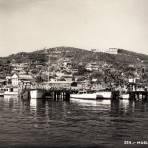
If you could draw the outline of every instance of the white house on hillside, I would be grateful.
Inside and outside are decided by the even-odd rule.
[[[25,74],[21,75],[19,75],[15,73],[10,77],[11,81],[11,84],[14,86],[18,86],[19,84],[24,85],[30,85],[33,80],[34,80],[32,76],[30,75]]]
[[[11,78],[11,82],[13,86],[18,86],[19,82],[19,78],[17,74],[15,74],[17,73],[13,74]]]

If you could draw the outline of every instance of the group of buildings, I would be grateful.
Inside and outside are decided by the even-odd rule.
[[[61,56],[63,53],[63,51],[57,50],[50,50],[50,54],[48,50],[45,50],[45,55],[49,55],[48,56],[49,59],[47,63],[40,63],[36,61],[35,63],[29,63],[31,62],[25,63],[20,63],[14,62],[10,63],[11,69],[11,74],[7,75],[4,79],[0,79],[0,86],[6,85],[19,86],[19,87],[24,86],[29,87],[33,85],[41,85],[39,84],[47,85],[53,87],[77,87],[78,89],[83,88],[94,88],[101,89],[107,87],[103,78],[100,78],[93,75],[94,74],[98,74],[100,71],[100,75],[101,75],[106,79],[108,72],[107,74],[108,70],[110,73],[108,74],[115,74],[117,71],[113,65],[105,62],[106,61],[91,61],[84,63],[78,63],[78,65],[74,65],[74,60],[72,56]],[[118,49],[114,48],[109,48],[111,49],[102,50],[104,49],[98,50],[101,52],[105,52],[111,54],[118,54]],[[126,78],[121,70],[121,74],[120,76],[128,82],[132,81],[133,77],[131,78]],[[86,70],[83,74],[80,74],[81,69]],[[101,79],[99,83],[98,79]],[[70,51],[66,51],[66,53],[68,52]],[[113,76],[109,76],[107,77],[111,77]]]

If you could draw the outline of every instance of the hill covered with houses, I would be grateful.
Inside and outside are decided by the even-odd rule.
[[[86,81],[90,84],[99,84],[108,86],[115,85],[123,85],[127,83],[130,78],[138,78],[142,83],[146,83],[148,80],[148,55],[140,54],[121,49],[108,49],[108,52],[101,51],[97,52],[94,50],[90,50],[90,51],[82,49],[70,47],[58,47],[52,48],[39,50],[32,52],[22,52],[15,54],[10,55],[7,57],[0,58],[0,79],[4,79],[8,76],[15,74],[22,75],[30,75],[34,80],[34,82],[39,83],[50,81],[73,81],[82,82]]]

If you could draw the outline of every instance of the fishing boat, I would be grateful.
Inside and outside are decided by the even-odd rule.
[[[76,94],[70,94],[70,98],[79,99],[92,100],[96,100],[97,97],[96,92],[92,91],[89,91],[84,90],[80,91]]]
[[[82,99],[94,100],[101,99],[111,99],[112,95],[112,92],[107,90],[103,90],[95,91],[97,90],[92,91],[88,91],[84,90],[86,91],[82,90],[84,91],[80,91],[76,94],[71,94],[70,96],[71,98]]]

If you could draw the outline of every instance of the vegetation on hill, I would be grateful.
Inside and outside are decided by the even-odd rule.
[[[142,70],[145,69],[145,72],[147,72],[148,62],[148,55],[141,54],[121,49],[118,49],[118,54],[111,54],[99,52],[94,52],[82,49],[70,47],[55,47],[57,48],[52,48],[39,50],[32,52],[22,52],[15,54],[9,55],[8,57],[0,58],[0,78],[4,77],[11,72],[11,68],[10,64],[15,63],[28,63],[29,65],[28,69],[30,68],[33,74],[37,74],[39,73],[38,69],[36,67],[36,65],[43,65],[45,70],[47,70],[49,59],[50,58],[51,60],[51,57],[56,64],[61,59],[67,58],[71,60],[72,68],[77,68],[78,70],[77,76],[78,75],[88,75],[93,78],[94,77],[100,77],[100,82],[101,80],[106,81],[115,81],[119,80],[124,81],[123,79],[124,79],[129,76],[133,76],[136,72],[143,76],[143,78],[147,79],[148,77],[147,73],[142,74]],[[104,68],[103,72],[97,71],[99,72],[94,72],[90,74],[85,68],[86,65],[91,62],[95,62],[96,64],[100,65],[100,68],[105,63],[110,66],[109,67],[109,71],[107,67]]]

